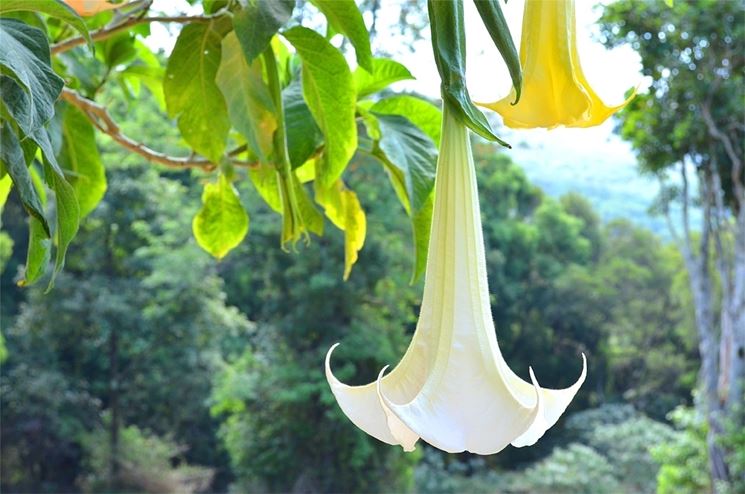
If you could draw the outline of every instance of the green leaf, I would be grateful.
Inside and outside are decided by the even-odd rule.
[[[80,212],[76,196],[72,187],[65,179],[58,167],[54,167],[45,152],[45,179],[55,193],[56,205],[56,227],[55,231],[56,249],[55,267],[47,291],[53,287],[56,276],[63,268],[66,253],[70,243],[77,233],[79,225]]]
[[[301,84],[299,79],[295,79],[282,91],[288,152],[292,168],[295,169],[301,166],[315,153],[317,148],[323,143],[323,136],[310,111],[303,97]]]
[[[487,30],[505,62],[508,68],[516,94],[515,103],[519,102],[522,86],[522,70],[517,50],[515,46],[507,23],[498,0],[474,0],[475,5]]]
[[[247,63],[235,34],[229,33],[222,42],[222,59],[216,81],[226,99],[230,121],[235,128],[246,138],[248,146],[261,162],[267,162],[272,152],[272,137],[277,127],[277,121],[274,114],[275,110],[269,90],[262,77],[262,63],[260,59],[256,59],[250,65]]]
[[[55,262],[55,267],[47,289],[48,292],[53,287],[56,276],[63,268],[67,248],[78,231],[80,216],[80,210],[74,190],[67,181],[61,168],[57,162],[49,135],[45,128],[39,128],[28,138],[35,142],[41,150],[44,160],[44,174],[45,180],[51,189],[55,192],[56,206],[56,226],[54,234],[57,248]]]
[[[19,140],[8,123],[3,123],[0,129],[0,141],[2,145],[0,149],[0,160],[6,169],[15,186],[23,206],[29,214],[40,222],[47,238],[51,236],[49,226],[45,217],[42,202],[34,186]]]
[[[325,147],[317,174],[323,186],[328,187],[339,178],[353,155],[357,146],[357,132],[355,118],[355,92],[353,78],[344,56],[325,39],[313,30],[298,26],[283,33],[284,37],[294,46],[303,62],[302,77],[304,97],[314,118],[325,138]]]
[[[377,58],[372,61],[372,70],[368,71],[359,68],[354,71],[354,80],[358,100],[359,99],[383,89],[395,82],[403,80],[410,80],[414,78],[407,68],[403,65],[393,60],[381,58]]]
[[[355,50],[357,62],[361,67],[369,72],[373,72],[374,68],[371,48],[370,43],[369,34],[364,22],[362,15],[354,0],[311,0],[314,5],[324,14],[334,31],[341,33],[350,40]]]
[[[248,216],[240,201],[237,191],[225,175],[221,174],[216,183],[207,183],[204,188],[202,199],[202,207],[194,218],[192,226],[197,243],[205,250],[218,259],[222,259],[229,251],[238,246],[248,232],[249,222]]]
[[[41,127],[54,115],[54,104],[61,92],[64,82],[50,67],[50,53],[46,35],[40,30],[13,19],[2,18],[0,22],[0,61],[0,94],[8,112],[26,135]]]
[[[370,111],[381,114],[392,114],[404,116],[418,127],[434,142],[435,146],[439,148],[442,123],[442,114],[439,108],[427,101],[418,97],[403,94],[385,98],[378,101],[370,107]]]
[[[249,168],[249,176],[258,193],[271,209],[278,213],[282,214],[283,209],[277,173],[273,165],[261,164],[259,166]]]
[[[509,148],[510,145],[498,138],[493,132],[485,116],[476,108],[471,99],[466,86],[466,44],[463,5],[462,0],[428,0],[428,9],[430,22],[432,42],[435,60],[441,80],[441,91],[444,102],[452,109],[458,120],[486,139],[497,142]]]
[[[15,11],[30,11],[45,14],[59,19],[73,27],[86,39],[89,44],[92,43],[85,21],[71,8],[66,4],[59,0],[3,0],[0,4],[0,14],[3,14]]]
[[[19,286],[29,286],[38,280],[45,272],[50,260],[51,254],[51,239],[46,235],[43,225],[34,217],[29,217],[29,238],[26,261],[23,277],[18,283]]]
[[[90,122],[81,111],[70,105],[66,105],[63,110],[62,133],[63,139],[58,158],[59,163],[65,170],[69,171],[70,183],[75,191],[78,200],[80,211],[80,216],[84,217],[94,210],[105,194],[107,187],[105,171],[96,145],[94,129]]]
[[[230,124],[225,100],[215,81],[221,58],[221,46],[222,36],[212,22],[207,24],[201,23],[188,25],[182,29],[168,62],[163,86],[167,110],[171,117],[178,116],[178,126],[183,136],[192,148],[212,161],[218,163],[225,149]]]
[[[437,157],[437,151],[432,140],[406,118],[399,115],[392,115],[376,114],[380,126],[381,136],[376,153],[389,162],[403,174],[406,193],[411,207],[414,213],[421,209],[433,189]]]
[[[11,177],[9,175],[5,175],[0,181],[0,214],[1,214],[7,201],[7,199],[13,184]]]
[[[235,13],[233,17],[233,25],[248,64],[252,62],[267,48],[274,34],[290,19],[296,0],[248,0],[248,4],[243,8]]]

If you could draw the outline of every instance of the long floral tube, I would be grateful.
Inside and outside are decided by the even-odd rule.
[[[599,125],[614,113],[624,107],[633,97],[636,90],[620,105],[607,106],[590,85],[581,67],[578,49],[574,0],[526,0],[525,4],[520,47],[520,60],[523,70],[522,98],[515,105],[515,88],[509,95],[493,103],[478,103],[499,113],[503,117],[505,126],[513,128],[589,127]]]
[[[586,376],[586,362],[583,354],[583,369],[577,382],[569,388],[558,390],[541,388],[530,368],[531,383],[524,381],[509,368],[500,351],[490,310],[483,237],[474,167],[467,130],[445,107],[441,148],[436,177],[435,200],[423,298],[417,327],[410,346],[397,366],[388,375],[383,368],[377,381],[361,386],[349,386],[336,379],[331,370],[330,361],[335,344],[326,356],[326,376],[338,404],[356,426],[382,441],[412,451],[419,438],[442,450],[455,453],[465,451],[486,455],[498,452],[511,443],[517,447],[532,445],[557,421],[578,391]]]

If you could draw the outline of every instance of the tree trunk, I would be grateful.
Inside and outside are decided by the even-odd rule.
[[[735,239],[732,275],[732,286],[728,303],[728,314],[730,321],[732,343],[729,354],[729,368],[727,402],[728,415],[734,420],[738,419],[737,415],[742,416],[743,411],[736,408],[745,406],[745,207],[741,207],[735,220]]]

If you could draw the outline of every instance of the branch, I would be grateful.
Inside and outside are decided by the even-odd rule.
[[[745,186],[742,182],[740,176],[743,169],[743,161],[735,149],[731,139],[727,134],[719,129],[711,114],[709,100],[701,105],[701,113],[706,124],[710,135],[721,142],[725,149],[727,155],[731,161],[733,166],[731,177],[734,185],[736,201],[738,202],[740,207],[745,207]]]
[[[178,23],[182,24],[191,23],[207,23],[225,14],[223,12],[219,12],[211,15],[191,16],[165,16],[143,17],[128,17],[123,21],[101,29],[91,32],[90,36],[93,41],[99,41],[110,37],[122,31],[127,30],[132,27],[141,24],[157,22],[164,23]],[[85,38],[81,36],[79,37],[71,38],[55,44],[50,47],[52,55],[62,53],[87,42]]]
[[[195,168],[210,171],[215,169],[216,165],[205,158],[193,155],[185,157],[174,157],[152,149],[142,143],[138,142],[122,133],[119,127],[109,114],[105,108],[73,91],[64,87],[60,98],[75,106],[83,112],[97,129],[106,134],[126,149],[142,156],[151,162],[157,163],[175,169]],[[246,150],[246,146],[241,146],[227,153],[229,157],[235,157]],[[252,164],[240,161],[234,161],[233,163],[240,166],[252,166]]]

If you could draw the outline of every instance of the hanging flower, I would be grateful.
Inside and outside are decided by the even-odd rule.
[[[567,127],[589,127],[599,125],[611,115],[625,106],[633,97],[636,91],[619,106],[606,106],[589,84],[581,68],[577,47],[576,33],[575,0],[526,0],[523,20],[520,51],[520,60],[523,70],[523,82],[521,99],[515,105],[515,88],[508,96],[496,102],[481,105],[496,111],[503,117],[505,125],[512,128],[532,128],[541,127],[550,129],[563,125]]]
[[[112,3],[107,0],[65,0],[65,3],[81,16],[91,16],[103,11],[114,9],[123,6],[122,2]]]
[[[376,382],[361,386],[348,386],[335,379],[330,367],[331,347],[326,358],[326,376],[338,404],[355,425],[383,442],[400,445],[410,452],[419,438],[447,452],[496,453],[511,443],[517,447],[532,445],[555,423],[574,397],[586,376],[586,365],[583,354],[583,370],[577,382],[569,388],[560,390],[542,389],[530,369],[531,383],[524,381],[509,368],[500,351],[490,310],[483,238],[474,166],[466,128],[445,105],[441,148],[436,178],[435,199],[423,298],[418,324],[410,346],[399,364],[386,376],[384,367]]]

